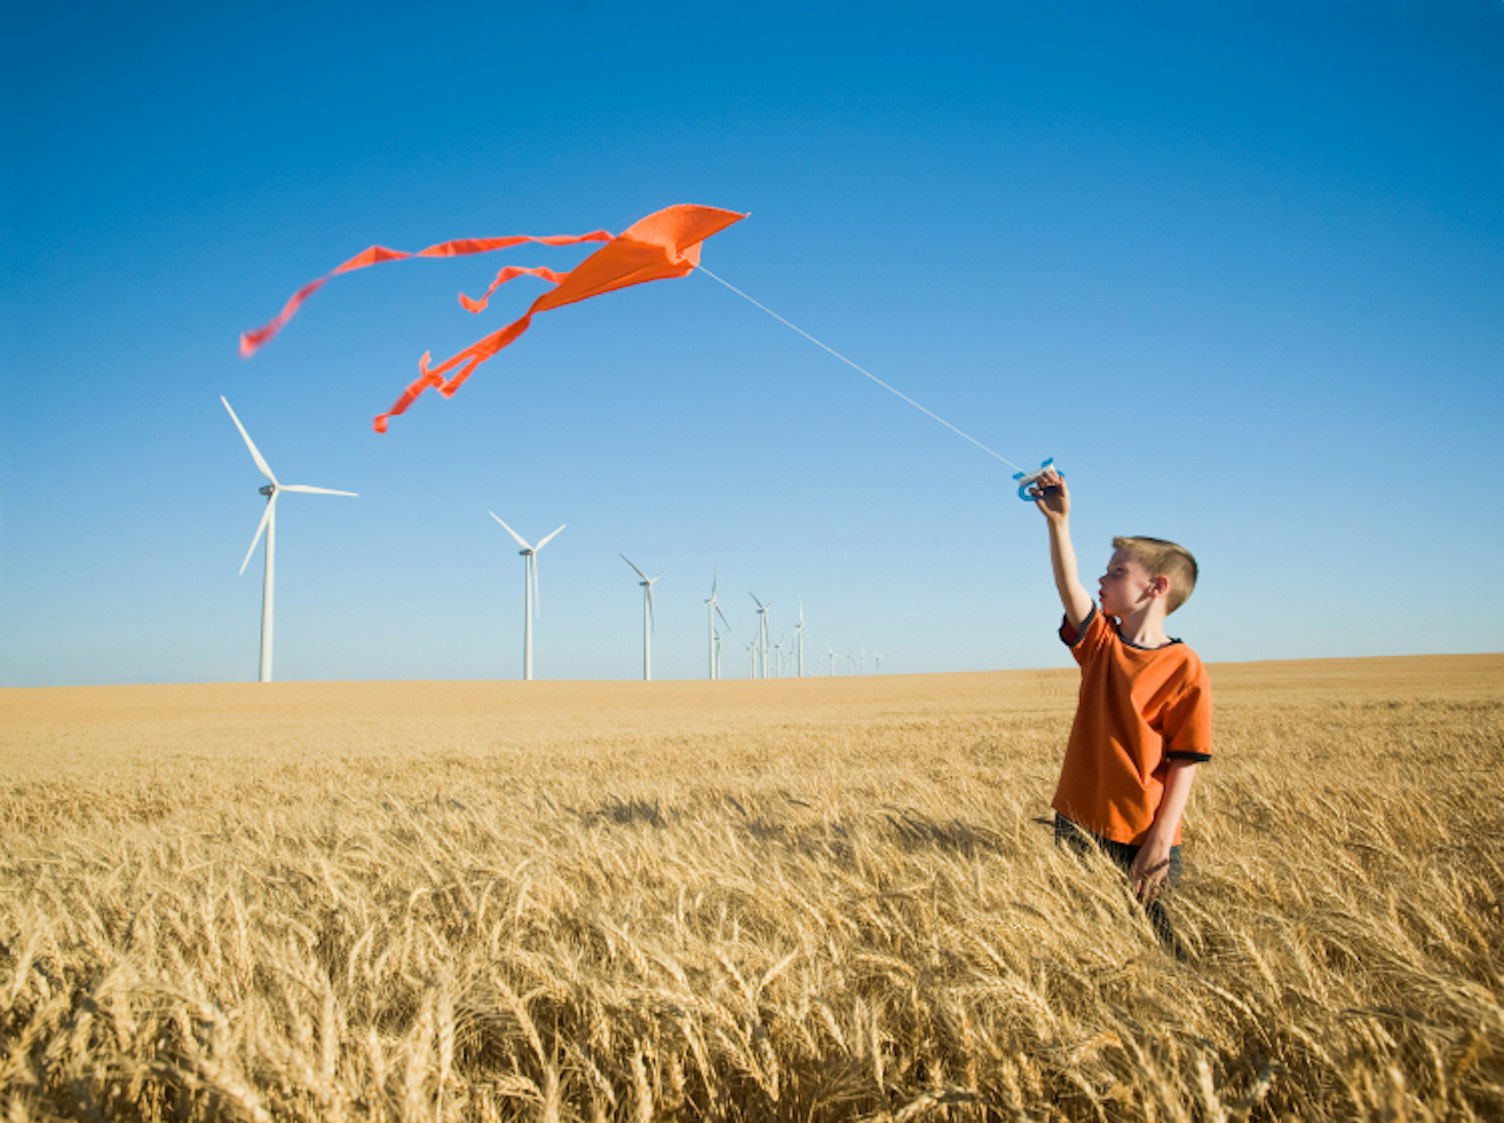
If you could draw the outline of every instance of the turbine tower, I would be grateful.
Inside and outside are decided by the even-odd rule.
[[[498,516],[493,512],[487,512],[516,542],[521,548],[518,553],[525,558],[525,606],[523,652],[523,680],[528,681],[533,679],[533,648],[532,644],[534,615],[538,611],[536,554],[564,528],[564,524],[538,542],[536,546],[530,545]]]
[[[767,658],[768,638],[767,615],[771,602],[765,605],[754,594],[748,593],[756,604],[759,617],[758,640],[758,664],[760,668],[762,678],[768,678]]]
[[[258,680],[262,682],[272,682],[273,658],[273,643],[276,499],[282,491],[355,497],[358,493],[303,485],[281,485],[225,398],[222,394],[220,399],[243,439],[257,467],[270,483],[259,488],[259,493],[267,497],[267,505],[239,572],[243,574],[264,532],[266,539]]]
[[[621,558],[641,577],[640,584],[644,591],[643,656],[643,677],[645,682],[651,680],[651,636],[653,628],[653,600],[652,585],[664,575],[662,573],[651,579],[622,553]]]
[[[719,662],[719,634],[715,625],[715,616],[719,614],[728,631],[732,630],[728,620],[719,605],[716,594],[719,575],[713,572],[713,582],[710,597],[706,599],[708,623],[709,661],[709,676],[711,680],[720,679]]]

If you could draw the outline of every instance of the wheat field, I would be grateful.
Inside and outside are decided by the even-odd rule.
[[[1185,825],[1186,876],[1168,903],[1186,959],[1166,954],[1115,868],[1078,860],[1052,844],[1048,806],[1075,698],[1075,670],[710,683],[432,683],[225,685],[0,690],[0,1108],[6,1120],[943,1120],[1504,1119],[1504,655],[1216,665],[1217,758],[1201,770]]]

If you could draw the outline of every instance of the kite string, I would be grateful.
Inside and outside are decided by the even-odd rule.
[[[711,271],[702,264],[697,264],[697,271],[703,273],[848,366],[989,455],[1019,472],[1025,470],[948,421],[906,395],[879,377],[796,325]]]

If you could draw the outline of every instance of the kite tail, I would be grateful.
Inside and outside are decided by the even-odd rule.
[[[291,318],[303,302],[327,282],[328,275],[307,284],[288,300],[279,314],[271,321],[259,329],[243,333],[240,338],[240,352],[243,358],[248,358],[266,342],[276,335]]]
[[[297,291],[273,320],[260,328],[242,334],[240,340],[240,354],[247,359],[279,333],[306,300],[334,276],[388,261],[419,257],[450,257],[489,252],[527,243],[555,246],[589,242],[609,242],[614,235],[602,229],[579,235],[517,236],[453,240],[435,244],[415,253],[373,245]],[[469,299],[461,296],[462,303]]]
[[[450,398],[478,367],[515,340],[530,327],[533,311],[529,310],[525,315],[505,327],[464,349],[435,367],[430,368],[431,353],[425,352],[420,360],[420,378],[411,383],[388,411],[377,416],[373,422],[374,432],[385,434],[390,418],[403,413],[429,388],[436,388],[446,398]],[[454,377],[446,380],[444,375],[457,367],[461,368]]]
[[[478,301],[463,294],[459,294],[459,301],[464,308],[473,313],[484,311],[488,305],[489,299],[502,285],[517,277],[525,275],[534,276],[558,285],[569,275],[555,271],[546,267],[507,266],[499,271],[495,279],[484,295]]]
[[[591,242],[609,242],[614,235],[602,229],[581,235],[526,236],[510,236],[476,239],[458,239],[432,245],[419,252],[416,256],[425,257],[447,257],[489,252],[527,243],[555,246]]]

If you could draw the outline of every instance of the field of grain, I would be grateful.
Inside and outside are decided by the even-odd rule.
[[[224,685],[0,691],[0,1109],[5,1119],[322,1120],[933,1120],[1504,1119],[1504,655],[1215,666],[1218,758],[1201,770],[1185,826],[1186,877],[1170,904],[1187,959],[1166,955],[1115,869],[1062,854],[1052,843],[1047,809],[1074,701],[1075,671],[701,683],[445,683]]]

